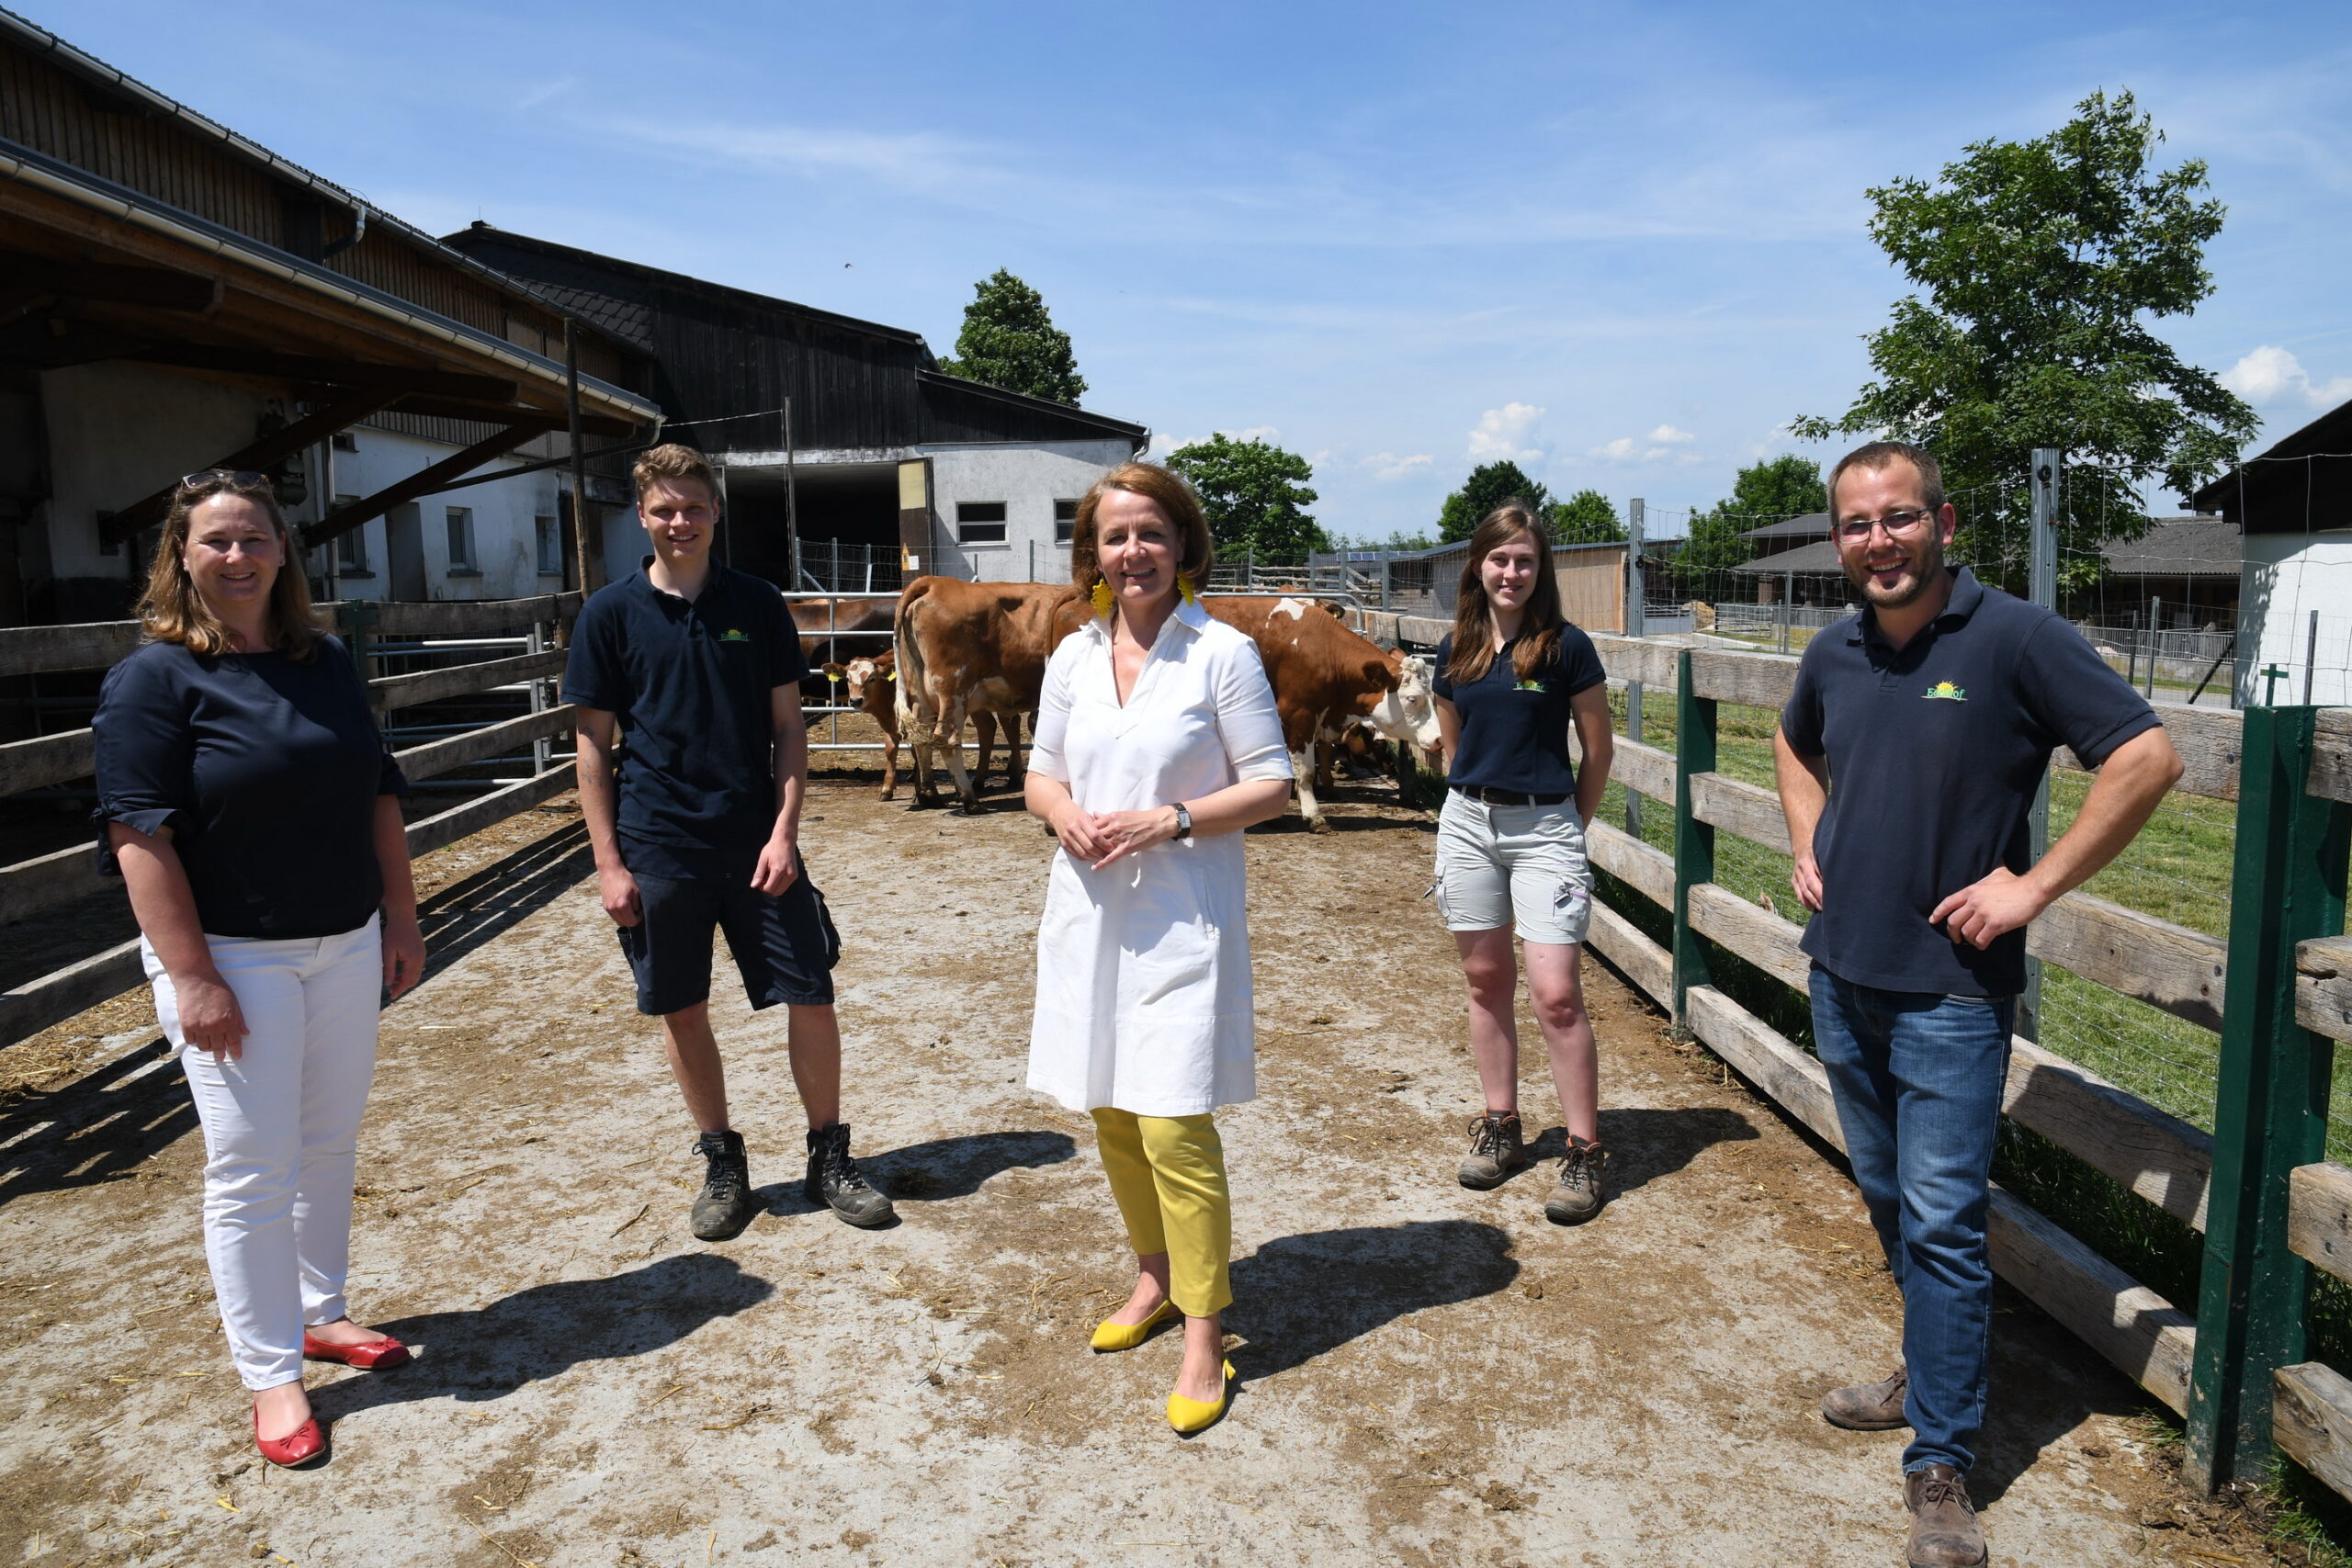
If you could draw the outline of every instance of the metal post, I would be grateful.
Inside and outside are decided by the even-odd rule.
[[[2319,636],[2320,612],[2314,609],[2309,615],[2306,654],[2305,675],[2303,685],[2303,704],[2307,706],[2312,705],[2313,697],[2317,644]]]
[[[1034,536],[1027,541],[1027,581],[1033,583],[1036,582],[1035,572],[1035,552],[1036,541]]]
[[[800,591],[804,578],[797,515],[797,484],[795,468],[791,400],[787,395],[782,401],[782,428],[785,445],[786,477],[786,514],[789,579],[793,591]]]
[[[1380,606],[1384,612],[1390,610],[1392,602],[1393,552],[1383,551],[1380,558],[1381,581]]]
[[[2147,666],[2144,680],[2143,694],[2153,700],[2157,659],[2161,651],[2162,600],[2160,596],[2151,597],[2149,612],[2149,649]]]
[[[2188,1474],[2207,1491],[2239,1477],[2262,1475],[2269,1459],[2274,1370],[2303,1359],[2308,1267],[2288,1246],[2290,1171],[2324,1156],[2332,1071],[2333,1043],[2296,1021],[2297,944],[2343,931],[2352,807],[2307,794],[2305,782],[2315,746],[2317,708],[2250,708],[2245,713],[2223,1020],[2217,1077],[2213,1160],[2188,1416]]]
[[[1779,650],[1783,656],[1791,652],[1791,629],[1793,572],[1784,571],[1780,603]]]
[[[566,316],[564,327],[569,451],[579,590],[584,598],[602,585],[594,580],[594,564],[602,558],[601,541],[592,541],[585,472],[579,371],[578,328],[575,320]]]
[[[548,706],[548,684],[544,680],[535,679],[527,683],[529,713],[537,714],[546,711]],[[551,738],[540,737],[533,741],[534,774],[544,773],[551,765]],[[534,621],[530,626],[527,644],[530,653],[545,652],[549,646],[548,622]]]
[[[1645,526],[1645,499],[1634,496],[1628,502],[1628,545],[1626,601],[1624,620],[1627,637],[1635,637],[1645,636],[1645,611],[1642,560]],[[1627,739],[1638,742],[1643,739],[1643,684],[1637,680],[1629,680],[1626,688],[1627,712]],[[1642,839],[1642,796],[1629,786],[1624,793],[1627,832],[1637,840]]]
[[[2063,453],[2057,448],[2035,448],[2031,455],[2030,553],[2029,584],[2030,602],[2054,611],[2057,604],[2057,510],[2063,474]],[[2040,959],[2030,954],[2026,959],[2025,987],[2019,1000],[2015,1030],[2020,1037],[2038,1043],[2041,1031],[2042,966]],[[2050,777],[2046,767],[2038,784],[2029,819],[2029,856],[2037,863],[2048,847]]]
[[[829,541],[829,567],[827,581],[827,591],[837,595],[840,591],[841,581],[839,555],[840,540],[836,537]]]
[[[1713,880],[1715,829],[1694,816],[1691,782],[1694,775],[1713,772],[1717,762],[1717,703],[1696,695],[1692,650],[1684,649],[1677,656],[1676,795],[1674,833],[1675,891],[1673,910],[1671,1011],[1674,1028],[1686,1038],[1689,1032],[1687,998],[1690,987],[1711,984],[1711,973],[1703,944],[1689,920],[1689,896],[1692,887]]]

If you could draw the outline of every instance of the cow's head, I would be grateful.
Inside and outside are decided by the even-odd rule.
[[[889,654],[877,657],[862,656],[853,659],[846,665],[829,663],[823,668],[829,677],[846,685],[849,705],[865,706],[876,681],[888,682],[894,678],[893,660]]]
[[[1367,716],[1373,726],[1387,738],[1416,747],[1426,761],[1439,751],[1440,739],[1430,662],[1423,658],[1389,649],[1386,659],[1396,683],[1395,689],[1382,695]]]

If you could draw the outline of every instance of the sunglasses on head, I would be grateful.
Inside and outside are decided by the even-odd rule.
[[[182,475],[178,484],[184,489],[198,490],[217,487],[228,487],[242,490],[273,490],[272,480],[266,473],[254,470],[212,468]]]

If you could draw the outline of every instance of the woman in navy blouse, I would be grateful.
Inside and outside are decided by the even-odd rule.
[[[217,470],[188,476],[175,491],[140,609],[147,643],[108,672],[94,722],[101,855],[126,881],[163,1031],[180,1054],[207,1141],[204,1239],[233,1363],[253,1397],[255,1442],[272,1463],[300,1464],[324,1450],[301,1383],[304,1357],[381,1369],[409,1359],[399,1340],[352,1323],[344,1302],[357,1131],[373,1071],[381,988],[398,997],[417,980],[424,961],[399,800],[408,786],[387,751],[351,659],[313,624],[307,584],[266,476]]]
[[[1582,1224],[1605,1201],[1599,1129],[1596,1044],[1580,988],[1579,960],[1592,909],[1584,828],[1600,806],[1613,750],[1604,671],[1590,639],[1563,615],[1550,547],[1541,523],[1525,506],[1510,502],[1487,516],[1470,537],[1453,633],[1440,645],[1434,690],[1450,785],[1437,832],[1437,898],[1468,982],[1471,1043],[1485,1096],[1485,1113],[1470,1124],[1471,1147],[1457,1174],[1463,1186],[1488,1190],[1531,1162],[1519,1121],[1513,930],[1521,940],[1534,1016],[1547,1045],[1568,1143],[1544,1211],[1555,1223]],[[1572,762],[1567,739],[1575,728],[1582,767]]]

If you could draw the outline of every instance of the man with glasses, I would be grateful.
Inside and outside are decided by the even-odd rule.
[[[1912,1428],[1904,1461],[1912,1568],[1974,1568],[1988,1557],[1965,1483],[1986,1402],[1992,1281],[1985,1235],[1989,1172],[2003,1098],[2016,998],[2025,982],[2025,927],[2055,899],[2098,872],[2134,837],[2182,769],[2153,710],[2063,619],[1945,566],[1956,523],[1936,460],[1914,445],[1875,441],[1840,460],[1826,485],[1836,547],[1862,607],[1810,642],[1775,740],[1777,777],[1795,863],[1792,886],[1813,916],[1804,933],[1816,1049],[1827,1071],[1855,1177],[1905,1301],[1904,1365],[1883,1382],[1834,1391],[1821,1406],[1831,1424],[1858,1430]],[[2054,748],[2064,743],[2098,775],[2072,827],[2037,863],[2030,856],[2029,813]]]

